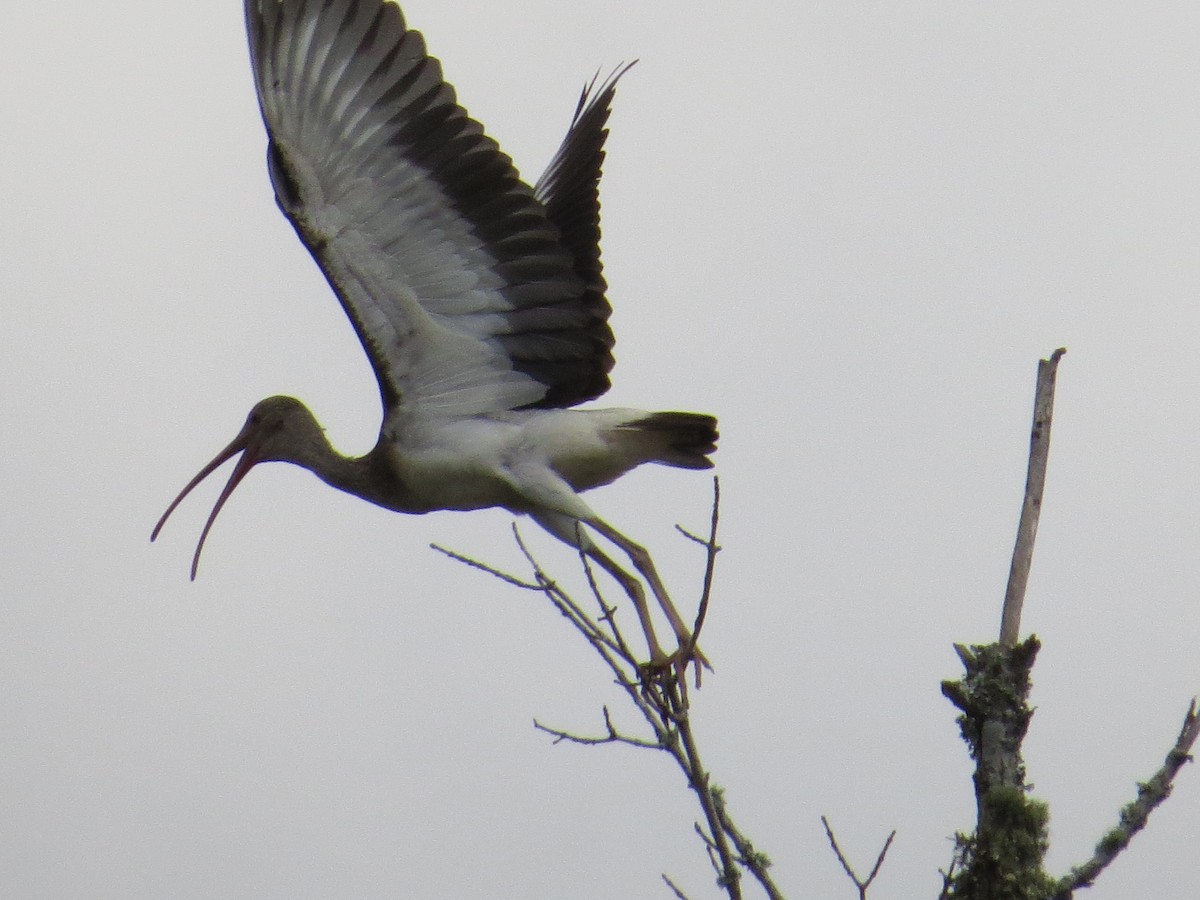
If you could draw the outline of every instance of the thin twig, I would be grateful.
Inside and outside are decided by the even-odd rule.
[[[1060,881],[1055,896],[1056,900],[1068,900],[1076,889],[1092,885],[1097,877],[1128,845],[1135,834],[1144,828],[1151,812],[1170,795],[1175,777],[1185,763],[1192,761],[1191,750],[1200,735],[1200,715],[1197,708],[1197,700],[1193,697],[1174,747],[1168,752],[1164,764],[1149,781],[1138,785],[1138,797],[1121,810],[1118,825],[1107,833],[1097,846],[1094,855],[1084,864],[1075,868]]]
[[[453,560],[493,576],[509,584],[523,589],[539,591],[544,590],[544,585],[540,583],[530,583],[480,561],[443,547],[435,543],[431,543],[429,547]]]
[[[636,666],[636,659],[624,638],[621,632],[616,619],[616,607],[608,605],[602,594],[589,558],[584,549],[584,537],[581,526],[577,522],[576,527],[579,559],[589,586],[590,591],[600,608],[601,612],[599,619],[607,624],[623,656]]]
[[[513,522],[513,535],[521,552],[533,570],[545,594],[556,608],[585,636],[612,672],[616,681],[651,726],[659,743],[665,745],[673,740],[671,730],[657,719],[654,708],[646,702],[639,678],[641,670],[640,664],[624,640],[614,618],[609,615],[607,620],[615,638],[609,639],[581,608],[546,575],[524,541],[517,525]],[[609,609],[601,596],[585,560],[585,569],[604,617]],[[572,739],[579,736],[567,735]]]
[[[716,540],[719,521],[720,493],[719,477],[713,477],[713,500],[711,513],[709,538],[704,544],[706,548],[706,564],[701,596],[689,646],[685,655],[685,659],[691,656],[697,646],[700,633],[703,627],[709,605],[715,569],[716,556],[719,550]],[[697,672],[697,684],[699,684],[699,666]]]
[[[661,875],[662,879],[674,894],[677,900],[690,900],[677,885],[664,873]]]
[[[1006,591],[1000,634],[1000,644],[1005,647],[1014,647],[1019,639],[1021,614],[1029,576],[1044,490],[1050,439],[1057,368],[1066,348],[1059,348],[1047,359],[1039,360],[1038,374],[1025,493]]]
[[[709,543],[708,539],[695,534],[678,524],[674,526],[678,533],[687,539],[703,547],[707,547]]]
[[[869,886],[877,876],[879,872],[897,832],[893,829],[890,833],[866,881],[864,886]]]
[[[961,866],[964,849],[964,844],[960,837],[955,839],[955,849],[950,864],[946,870],[939,870],[939,874],[943,876],[943,886],[937,900],[948,900],[954,883],[956,870]]]
[[[545,726],[536,719],[532,720],[535,728],[554,737],[554,743],[565,741],[572,743],[592,746],[610,743],[620,743],[642,748],[659,750],[663,749],[663,743],[657,740],[653,741],[629,736],[618,732],[612,722],[608,709],[606,705],[603,709],[606,731],[606,735],[593,737],[577,735],[566,731]]]
[[[534,573],[538,587],[559,611],[580,630],[593,646],[607,659],[609,652],[632,658],[624,644],[615,642],[606,635],[602,630],[544,571],[533,556],[514,521],[512,528],[515,541]],[[478,566],[486,571],[487,567]]]
[[[840,864],[850,879],[858,889],[860,900],[866,900],[866,892],[878,874],[896,835],[895,829],[890,833],[868,877],[864,880],[859,877],[849,863],[837,842],[832,829],[826,817],[822,815],[820,819],[823,825],[829,842]]]

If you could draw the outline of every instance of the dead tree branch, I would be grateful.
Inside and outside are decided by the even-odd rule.
[[[977,824],[973,835],[958,834],[954,858],[944,880],[941,900],[1069,900],[1077,888],[1089,886],[1145,824],[1151,811],[1166,799],[1200,732],[1200,719],[1193,699],[1175,745],[1161,768],[1150,781],[1138,786],[1138,797],[1121,810],[1119,825],[1103,837],[1091,859],[1060,879],[1046,874],[1043,861],[1048,848],[1047,805],[1030,797],[1021,749],[1033,712],[1027,701],[1031,686],[1030,673],[1040,646],[1036,636],[1019,642],[1020,623],[1045,485],[1057,365],[1065,350],[1058,349],[1046,360],[1040,360],[1025,494],[1003,609],[999,642],[984,646],[955,646],[967,674],[959,681],[942,683],[943,693],[960,709],[959,725],[976,765],[974,778],[977,803]]]
[[[1039,363],[1025,492],[1003,608],[999,642],[988,646],[955,646],[966,673],[960,681],[942,683],[942,692],[960,710],[959,727],[975,764],[974,784],[977,804],[977,823],[973,834],[957,836],[955,863],[959,871],[947,877],[942,897],[964,900],[1018,900],[1047,897],[1054,882],[1044,871],[1044,859],[1048,844],[1048,807],[1029,796],[1021,748],[1033,712],[1027,701],[1031,686],[1030,673],[1040,647],[1036,636],[1018,644],[1022,608],[1029,576],[1045,484],[1057,365],[1066,350],[1061,348]]]
[[[1049,450],[1057,370],[1059,361],[1066,352],[1065,348],[1058,348],[1050,357],[1039,361],[1037,384],[1025,492],[1007,586],[1001,622],[1000,643],[1006,647],[1014,646],[1019,638],[1021,616],[1033,555],[1045,484]]]

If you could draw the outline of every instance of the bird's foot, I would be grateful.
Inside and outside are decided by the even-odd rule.
[[[650,681],[672,671],[681,682],[686,681],[686,676],[689,665],[695,665],[695,687],[700,688],[703,669],[713,671],[713,667],[701,650],[690,642],[668,654],[656,647],[649,661],[641,664],[639,668],[643,681]]]

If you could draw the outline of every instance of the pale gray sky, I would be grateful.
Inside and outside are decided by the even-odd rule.
[[[1162,759],[1200,682],[1200,311],[1200,10],[1187,3],[770,2],[411,2],[404,4],[469,109],[533,179],[561,140],[581,84],[596,71],[639,57],[618,93],[603,192],[605,257],[618,340],[611,404],[710,411],[722,419],[723,555],[704,645],[717,668],[694,701],[708,764],[791,896],[850,897],[817,819],[824,812],[865,867],[891,828],[900,832],[871,900],[935,897],[953,833],[974,821],[968,761],[939,681],[960,673],[951,643],[994,638],[1022,486],[1036,359],[1064,344],[1049,486],[1025,623],[1043,639],[1027,753],[1031,780],[1052,808],[1055,870],[1080,861]],[[62,2],[13,6],[0,33],[0,298],[0,454],[0,687],[0,894],[26,898],[664,897],[663,870],[697,898],[715,896],[686,787],[664,759],[622,748],[552,747],[530,719],[592,730],[615,693],[578,639],[547,606],[434,555],[431,540],[517,568],[504,513],[399,517],[330,490],[304,471],[281,465],[257,468],[217,523],[197,583],[186,580],[191,552],[218,485],[190,497],[153,547],[149,528],[183,483],[233,436],[253,402],[275,392],[302,397],[345,452],[365,452],[379,424],[374,380],[346,320],[271,197],[238,3]],[[672,534],[674,522],[703,527],[711,488],[700,474],[646,468],[589,498],[610,521],[653,547],[681,602],[701,570],[696,549]],[[1192,898],[1200,773],[1184,770],[1175,795],[1089,897]],[[529,530],[555,569],[572,578],[571,558]]]

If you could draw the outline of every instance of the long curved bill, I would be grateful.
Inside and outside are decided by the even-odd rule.
[[[151,541],[156,540],[167,519],[186,496],[210,474],[238,453],[242,454],[217,500],[202,531],[194,554],[190,572],[190,579],[195,580],[201,553],[205,542],[218,514],[236,487],[260,459],[248,428],[244,428],[241,433],[193,478],[188,483],[160,517],[151,534]]]

